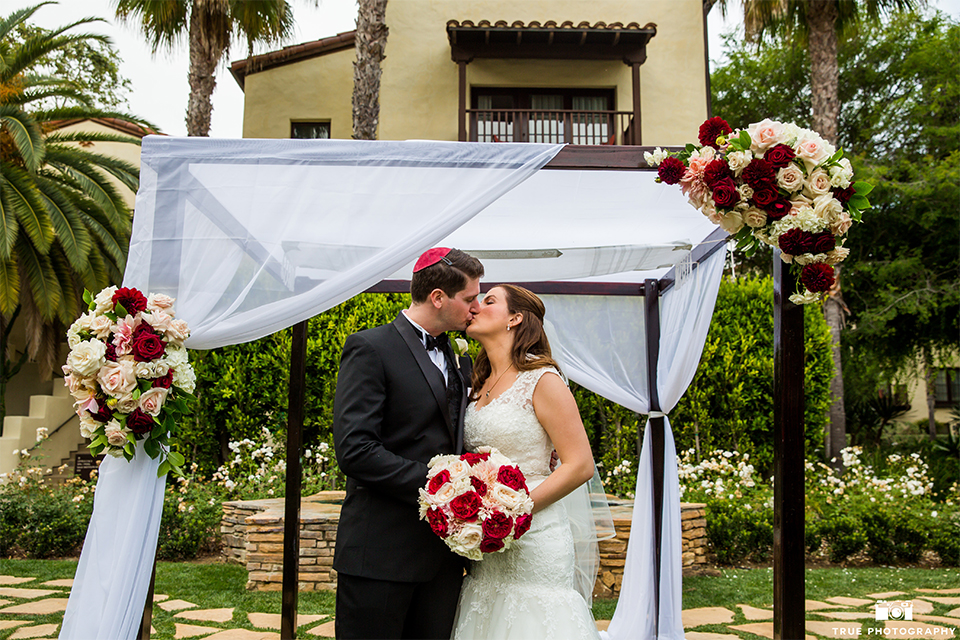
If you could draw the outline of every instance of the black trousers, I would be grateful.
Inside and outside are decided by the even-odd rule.
[[[337,640],[447,640],[451,637],[454,619],[464,572],[464,565],[451,553],[451,559],[430,582],[399,582],[366,578],[339,573],[337,578],[335,630]]]

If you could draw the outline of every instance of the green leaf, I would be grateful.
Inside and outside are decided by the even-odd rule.
[[[95,306],[94,295],[90,291],[85,288],[84,290],[83,297],[84,302],[86,303],[91,311]]]
[[[123,318],[130,314],[122,305],[121,303],[117,302],[114,309],[116,314],[118,318]]]
[[[168,454],[168,459],[174,467],[180,467],[184,465],[185,459],[183,455],[178,452],[170,451]]]
[[[165,460],[160,465],[158,471],[157,478],[165,476],[172,470],[172,466],[169,462]]]
[[[752,139],[749,133],[745,130],[740,132],[739,140],[738,140],[742,148],[746,150],[750,148],[752,144]]]
[[[858,181],[860,182],[855,182],[853,186],[857,196],[866,196],[873,191],[874,185],[864,181]]]

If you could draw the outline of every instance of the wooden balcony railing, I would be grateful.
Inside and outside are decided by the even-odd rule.
[[[469,141],[486,142],[526,142],[552,144],[566,143],[576,145],[634,145],[633,113],[618,111],[535,110],[531,109],[500,110],[467,109]]]

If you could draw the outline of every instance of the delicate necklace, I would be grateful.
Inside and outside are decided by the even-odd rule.
[[[495,382],[485,394],[485,398],[489,398],[490,392],[494,390],[494,389],[505,374],[508,371],[512,368],[512,364],[510,367],[500,374],[500,375]]]

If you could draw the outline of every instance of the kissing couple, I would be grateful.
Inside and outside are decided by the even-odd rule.
[[[560,638],[596,640],[599,636],[588,605],[596,571],[577,581],[580,542],[575,539],[575,517],[564,499],[582,493],[595,470],[590,446],[574,399],[553,358],[544,328],[545,304],[531,291],[505,283],[494,287],[481,299],[479,282],[485,271],[479,260],[457,249],[435,248],[424,253],[416,263],[411,281],[411,305],[388,324],[349,335],[344,344],[336,390],[333,427],[336,458],[348,481],[337,532],[334,566],[338,579],[335,625],[337,639],[396,639],[521,640]],[[419,490],[426,485],[428,461],[436,455],[474,452],[481,446],[495,447],[522,469],[534,505],[531,529],[504,552],[485,554],[482,561],[469,563],[451,550],[418,515]],[[455,353],[445,332],[462,331],[483,345],[475,362]],[[561,463],[552,471],[554,450]]]

